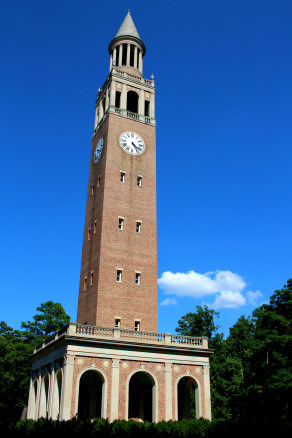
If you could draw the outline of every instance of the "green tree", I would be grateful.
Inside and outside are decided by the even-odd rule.
[[[196,312],[192,313],[188,313],[181,318],[178,322],[178,326],[175,331],[186,336],[205,336],[212,340],[212,337],[217,333],[219,326],[215,324],[214,317],[219,318],[219,313],[214,311],[213,309],[209,309],[207,305],[202,306],[196,306]]]
[[[41,304],[36,310],[40,313],[33,316],[33,321],[22,322],[22,328],[26,330],[22,333],[28,342],[32,342],[36,343],[41,341],[41,340],[57,331],[70,322],[70,317],[65,313],[64,309],[60,303],[55,303],[51,301],[46,302]]]
[[[31,366],[30,357],[33,352],[34,346],[43,339],[61,328],[70,321],[70,318],[65,312],[60,303],[55,303],[48,301],[37,308],[38,313],[33,317],[33,321],[23,322],[21,327],[26,330],[15,330],[7,325],[4,321],[0,322],[0,373],[1,377],[0,382],[0,422],[13,422],[19,419],[23,408],[27,402]]]

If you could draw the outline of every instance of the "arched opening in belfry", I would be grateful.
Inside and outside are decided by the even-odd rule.
[[[178,420],[188,419],[199,418],[199,391],[197,383],[192,377],[186,376],[180,379],[178,383],[177,390],[177,394]]]
[[[101,374],[95,370],[89,370],[84,373],[81,377],[79,387],[78,415],[79,418],[83,419],[87,419],[98,418],[102,417],[104,384],[104,380]]]
[[[134,113],[138,113],[138,107],[139,95],[135,92],[131,90],[127,92],[127,111],[133,112]]]
[[[136,372],[131,378],[129,384],[129,394],[128,417],[130,419],[136,419],[153,422],[154,420],[155,391],[155,383],[152,377],[148,373],[142,372]]]

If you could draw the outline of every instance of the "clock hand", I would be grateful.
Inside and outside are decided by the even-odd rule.
[[[131,144],[135,147],[136,151],[138,149],[134,142],[131,142]]]

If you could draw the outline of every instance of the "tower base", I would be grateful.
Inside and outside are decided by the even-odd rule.
[[[211,420],[209,357],[212,351],[208,349],[208,338],[198,338],[176,335],[152,333],[92,326],[71,323],[37,346],[32,357],[32,372],[30,386],[27,418],[34,419],[45,417],[54,419],[67,420],[73,417],[88,418],[103,417],[113,421],[117,419],[133,419],[140,421],[180,420],[186,418],[201,417]]]

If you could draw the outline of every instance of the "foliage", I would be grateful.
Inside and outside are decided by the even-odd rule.
[[[288,353],[292,343],[292,281],[291,278],[281,290],[276,290],[270,299],[270,303],[255,309],[251,317],[241,316],[230,329],[229,336],[225,339],[217,331],[217,327],[214,322],[214,317],[219,314],[208,308],[197,306],[197,313],[189,313],[182,317],[176,330],[181,334],[197,336],[207,334],[206,324],[210,323],[209,336],[209,346],[216,351],[210,358],[211,374],[211,385],[212,415],[213,419],[221,418],[238,422],[246,421],[255,423],[266,423],[273,419],[273,424],[277,425],[291,423],[292,414],[289,397],[292,392],[292,374],[291,357]]]
[[[68,421],[55,421],[41,418],[39,421],[27,420],[20,421],[16,424],[11,424],[5,431],[2,426],[2,436],[13,435],[25,437],[53,436],[57,438],[66,436],[75,437],[120,438],[215,438],[222,436],[226,438],[245,438],[249,435],[265,436],[265,438],[275,438],[279,436],[289,436],[289,431],[291,434],[291,427],[284,425],[279,428],[268,427],[261,423],[256,425],[247,422],[243,423],[236,423],[220,419],[212,422],[201,418],[197,420],[167,421],[163,421],[156,423],[151,423],[147,422],[143,423],[131,421],[117,420],[111,423],[104,419],[86,420],[81,420],[74,418]]]
[[[43,338],[48,336],[52,334],[57,331],[70,322],[70,318],[65,312],[61,304],[59,303],[55,303],[51,301],[46,302],[41,304],[41,306],[37,307],[37,311],[41,312],[40,314],[36,314],[33,318],[33,322],[29,321],[22,323],[22,328],[26,330],[23,333],[27,340],[27,341],[40,342]]]
[[[26,405],[27,401],[29,386],[29,380],[31,368],[30,357],[33,352],[34,345],[38,343],[46,336],[60,329],[63,325],[68,323],[70,319],[66,314],[61,304],[49,301],[40,305],[37,309],[42,314],[38,314],[33,317],[33,322],[22,323],[22,327],[26,330],[14,330],[3,321],[0,322],[0,372],[1,376],[0,383],[0,422],[16,421],[20,418],[23,407]]]

